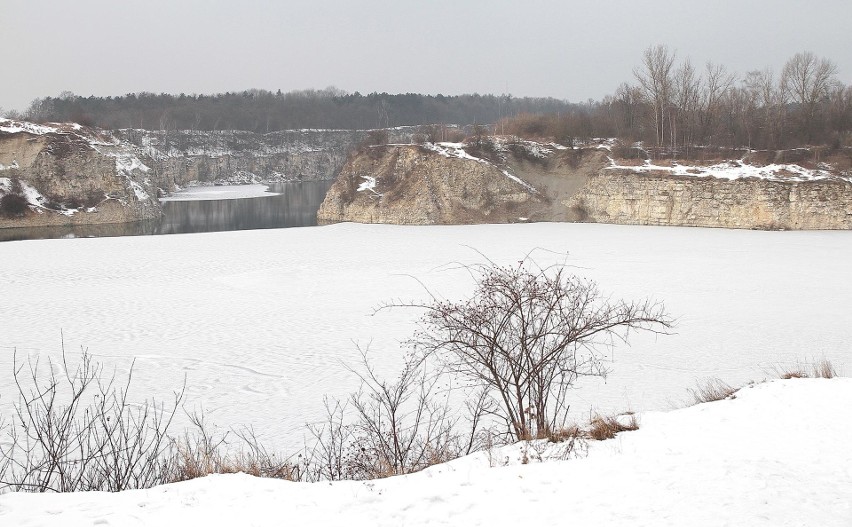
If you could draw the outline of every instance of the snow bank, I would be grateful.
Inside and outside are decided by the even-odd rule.
[[[480,453],[415,474],[376,481],[305,484],[255,478],[245,475],[221,475],[149,489],[111,494],[97,492],[60,495],[18,493],[0,496],[0,521],[5,525],[194,525],[215,526],[292,524],[361,526],[520,525],[701,526],[734,525],[765,526],[847,526],[852,524],[852,453],[847,441],[852,435],[852,421],[845,418],[852,395],[851,379],[795,379],[748,386],[736,394],[736,398],[665,413],[653,412],[640,414],[641,429],[592,445],[586,458],[502,467],[502,450]]]

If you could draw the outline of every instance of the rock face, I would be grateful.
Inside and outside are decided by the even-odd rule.
[[[415,224],[533,221],[560,221],[762,229],[852,229],[852,184],[848,176],[838,177],[826,173],[811,182],[752,177],[732,179],[686,175],[657,175],[621,168],[613,169],[605,148],[568,149],[522,142],[510,144],[495,142],[490,159],[474,159],[460,146],[450,153],[436,145],[375,148],[353,155],[328,193],[318,215],[321,221]],[[508,174],[524,182],[517,184]]]
[[[157,218],[162,213],[157,195],[196,183],[221,184],[334,179],[352,149],[377,131],[299,130],[261,134],[237,131],[216,132],[123,130],[111,131],[92,129],[73,124],[39,125],[32,123],[0,119],[0,197],[13,192],[26,197],[29,205],[24,214],[0,214],[0,228],[77,224],[118,223]],[[414,127],[401,127],[380,132],[390,142],[409,142],[416,131]]]
[[[671,176],[654,176],[618,170],[604,170],[591,178],[581,190],[563,202],[564,206],[573,211],[579,221],[622,224],[667,225],[760,229],[852,229],[852,183],[838,179],[801,182],[785,182],[750,178],[733,180]]]
[[[332,180],[339,172],[351,150],[368,137],[370,131],[324,130],[292,130],[262,134],[240,131],[152,131],[128,129],[114,132],[123,142],[133,146],[140,157],[152,170],[151,179],[156,186],[167,192],[195,183],[251,183],[314,180]],[[388,130],[388,140],[392,142],[409,142],[415,130],[412,126]]]
[[[493,164],[470,158],[454,158],[419,145],[393,145],[367,148],[351,156],[327,194],[318,212],[320,222],[350,221],[368,223],[421,224],[498,223],[522,221],[550,205],[546,197],[521,181],[512,178]]]
[[[73,125],[45,126],[2,120],[0,124],[0,197],[13,193],[26,199],[28,207],[19,214],[0,214],[0,228],[77,224],[115,223],[135,221],[158,217],[160,209],[155,188],[147,177],[150,170],[135,155],[133,150],[124,146],[108,133]]]

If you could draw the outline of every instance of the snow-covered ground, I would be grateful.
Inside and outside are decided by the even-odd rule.
[[[754,165],[740,161],[727,161],[712,165],[686,165],[675,162],[664,165],[655,164],[647,160],[641,165],[634,166],[628,165],[620,165],[611,159],[611,165],[606,169],[621,169],[639,173],[648,173],[697,177],[711,177],[732,180],[746,178],[752,178],[779,181],[788,181],[795,182],[837,179],[852,181],[852,175],[836,175],[827,164],[815,169],[808,169],[796,164],[782,164]]]
[[[260,184],[254,184],[252,185],[233,185],[211,186],[192,186],[174,193],[168,196],[160,198],[160,201],[188,201],[211,200],[236,199],[271,196],[279,195],[279,193],[269,191],[268,185]]]
[[[173,525],[233,526],[238,525],[392,526],[481,525],[486,527],[528,525],[687,526],[699,527],[728,525],[848,527],[852,522],[852,422],[848,417],[852,379],[794,379],[747,386],[730,399],[673,411],[641,413],[639,431],[620,433],[615,439],[591,444],[586,458],[516,464],[518,446],[476,454],[411,475],[367,482],[299,483],[260,479],[241,474],[212,476],[188,482],[112,494],[99,492],[52,495],[19,493],[0,496],[0,523],[14,526]]]
[[[597,280],[602,290],[629,299],[649,297],[663,301],[678,321],[674,336],[636,335],[611,351],[612,372],[606,382],[589,378],[572,393],[574,410],[586,418],[591,407],[604,412],[655,410],[680,406],[697,379],[717,376],[732,384],[763,378],[775,367],[826,356],[842,372],[852,372],[852,331],[847,310],[852,303],[852,280],[847,279],[852,253],[852,232],[805,231],[785,232],[553,223],[549,224],[460,226],[406,226],[339,224],[334,226],[146,237],[0,242],[0,411],[8,412],[13,398],[11,385],[12,351],[57,357],[60,352],[60,331],[70,353],[82,346],[122,374],[136,358],[132,397],[165,399],[187,379],[187,408],[203,408],[218,426],[251,425],[270,446],[289,451],[302,447],[305,422],[319,420],[323,413],[322,395],[343,396],[357,387],[357,377],[342,366],[358,363],[356,344],[368,346],[381,374],[392,375],[401,363],[403,341],[413,333],[418,313],[402,309],[370,314],[383,300],[426,298],[418,280],[445,298],[459,298],[474,287],[468,274],[447,264],[484,262],[477,250],[498,263],[515,263],[531,250],[542,266],[565,259],[580,274]]]

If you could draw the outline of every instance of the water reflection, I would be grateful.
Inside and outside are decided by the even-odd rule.
[[[117,236],[190,233],[308,226],[317,225],[316,213],[332,181],[309,181],[294,183],[270,184],[270,190],[280,195],[251,198],[199,201],[171,201],[163,203],[164,216],[160,220],[122,224],[94,225],[0,229],[0,241],[33,239]]]

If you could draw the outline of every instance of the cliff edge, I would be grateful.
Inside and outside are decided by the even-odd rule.
[[[349,158],[320,208],[318,219],[324,222],[347,221],[370,223],[426,224],[502,223],[524,221],[558,221],[785,230],[808,229],[852,229],[852,173],[827,163],[775,163],[763,159],[755,152],[740,160],[719,162],[711,165],[690,165],[672,161],[654,165],[650,160],[622,165],[613,157],[613,141],[601,141],[578,148],[502,137],[492,137],[476,142],[378,146],[360,150]]]
[[[159,217],[161,213],[156,190],[149,178],[150,169],[137,157],[133,149],[125,145],[110,133],[73,124],[59,124],[39,125],[33,123],[0,119],[0,228],[80,224],[101,224],[130,222]]]
[[[606,164],[605,156],[595,151],[577,151],[525,142],[490,142],[481,144],[437,143],[375,146],[363,148],[349,157],[317,213],[321,222],[349,221],[371,223],[416,224],[457,224],[568,220],[575,219],[558,201],[583,187],[589,177]]]

